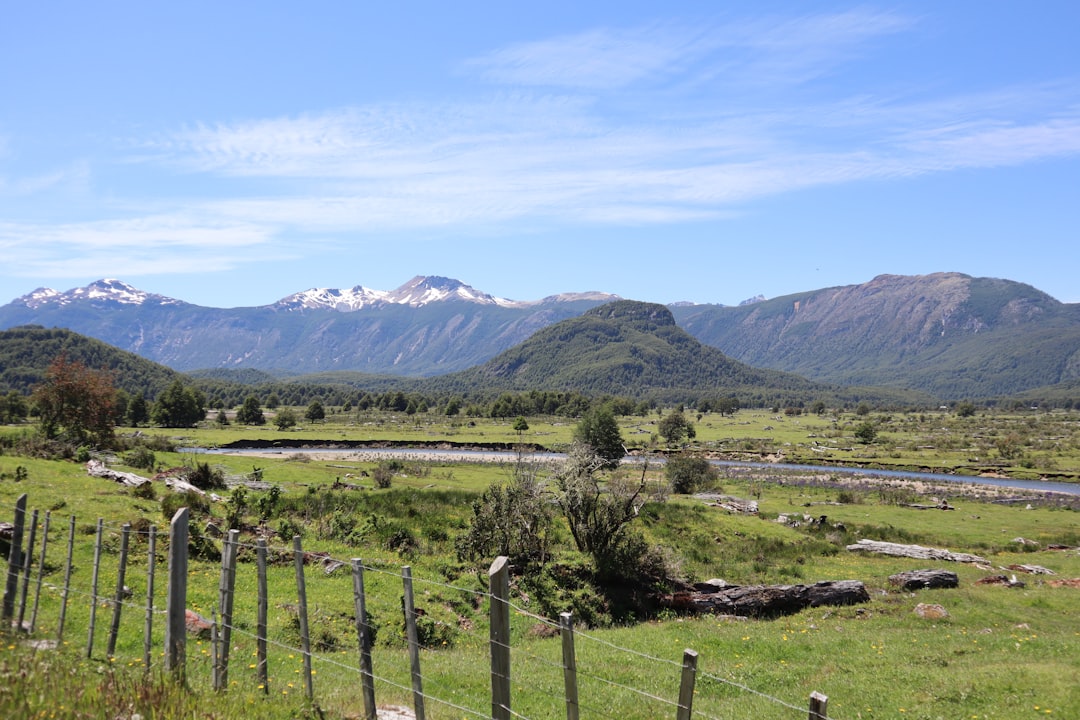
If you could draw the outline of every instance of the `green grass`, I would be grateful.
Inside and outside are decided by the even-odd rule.
[[[1074,511],[1037,507],[1029,510],[950,496],[955,511],[917,510],[896,505],[888,493],[810,486],[771,472],[777,482],[725,477],[722,491],[741,497],[760,496],[761,517],[733,516],[684,497],[644,507],[639,525],[652,542],[676,548],[690,579],[722,578],[732,583],[807,583],[854,578],[866,583],[873,601],[861,607],[818,608],[775,620],[674,617],[620,627],[584,629],[576,640],[583,716],[646,718],[672,716],[684,648],[700,653],[695,712],[699,717],[792,717],[796,712],[735,684],[804,709],[811,690],[828,694],[830,716],[838,718],[1011,718],[1021,716],[1080,717],[1080,638],[1076,589],[1050,586],[1046,576],[1020,575],[1024,589],[975,584],[976,580],[1014,562],[1043,565],[1065,578],[1080,577],[1078,552],[1027,551],[1011,541],[1018,536],[1046,543],[1080,544],[1080,524]],[[162,617],[155,615],[154,656],[148,682],[143,684],[142,649],[147,557],[145,538],[133,542],[127,581],[135,593],[123,611],[115,661],[104,656],[112,607],[99,604],[93,656],[85,659],[94,522],[104,517],[106,532],[99,595],[114,591],[120,525],[145,518],[166,531],[159,501],[139,498],[111,482],[88,477],[78,464],[0,454],[0,520],[9,520],[16,496],[27,492],[31,508],[53,509],[46,574],[35,637],[55,637],[69,514],[77,515],[75,567],[63,649],[33,652],[10,635],[0,649],[0,717],[142,717],[291,718],[306,714],[295,618],[295,573],[287,555],[270,569],[270,696],[257,687],[254,671],[255,569],[245,553],[238,571],[230,691],[218,696],[210,691],[209,643],[189,642],[189,690],[181,692],[161,678]],[[421,652],[425,690],[435,697],[486,713],[490,700],[484,569],[465,567],[454,558],[453,541],[466,527],[471,496],[508,473],[498,465],[433,463],[394,478],[390,489],[331,493],[326,488],[347,473],[371,489],[374,463],[212,456],[230,474],[245,474],[258,464],[266,480],[284,487],[287,502],[310,510],[303,537],[304,549],[363,559],[369,610],[378,628],[374,660],[379,702],[409,705],[409,665],[400,630],[401,567],[412,567],[418,607],[425,611],[434,647]],[[348,569],[326,576],[317,565],[305,571],[313,640],[324,648],[316,653],[315,697],[327,717],[360,717],[362,710]],[[528,718],[561,715],[561,645],[534,616],[534,603],[516,581],[512,625],[514,711]],[[943,564],[849,553],[843,547],[859,537],[875,537],[976,553],[987,557],[996,570],[949,565],[961,577],[960,589],[898,593],[887,581],[894,572]],[[189,605],[208,616],[217,601],[218,563],[191,562]],[[326,537],[335,512],[376,523],[348,542]],[[772,521],[779,513],[805,513],[843,523],[846,530],[791,528]],[[407,555],[388,548],[381,533],[389,526],[405,527],[418,542]],[[752,437],[758,425],[700,425],[697,439],[709,444],[741,427]],[[275,437],[277,430],[228,428],[190,433],[221,433],[218,438]],[[950,617],[932,622],[912,612],[920,602],[941,603]],[[165,555],[159,546],[154,606],[164,608]],[[429,700],[429,718],[473,716]],[[191,454],[157,453],[164,467],[194,461]],[[733,422],[775,423],[774,416],[740,413]],[[500,425],[486,421],[469,430],[490,438]],[[26,467],[27,480],[12,481],[16,466]],[[333,424],[314,433],[355,431]],[[289,538],[276,538],[271,544],[285,550]]]

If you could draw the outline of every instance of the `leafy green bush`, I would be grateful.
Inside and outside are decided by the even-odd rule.
[[[122,457],[123,463],[131,467],[148,470],[153,470],[156,465],[156,457],[154,451],[144,446],[140,445],[126,452]]]
[[[665,468],[665,476],[672,487],[672,491],[678,494],[689,494],[714,487],[719,474],[716,468],[705,458],[698,456],[684,453],[668,458]]]

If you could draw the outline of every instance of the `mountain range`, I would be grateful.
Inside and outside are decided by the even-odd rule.
[[[65,292],[42,288],[0,307],[0,329],[30,324],[68,328],[182,371],[204,368],[256,368],[284,373],[307,373],[345,370],[418,377],[440,375],[478,366],[532,338],[553,340],[539,331],[622,298],[601,292],[560,294],[529,302],[498,298],[446,277],[417,277],[391,292],[358,286],[345,290],[321,288],[292,294],[271,305],[225,309],[204,307],[139,290],[117,280],[103,280]],[[1028,285],[1007,280],[972,277],[954,272],[919,276],[881,275],[867,283],[816,290],[733,306],[676,303],[667,307],[674,321],[691,336],[744,364],[798,374],[823,383],[917,389],[944,399],[989,398],[1080,380],[1080,304],[1064,304]]]

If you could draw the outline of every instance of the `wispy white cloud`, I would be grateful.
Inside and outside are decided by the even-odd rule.
[[[417,228],[473,228],[527,220],[531,223],[659,224],[730,216],[750,201],[806,188],[1023,163],[1080,154],[1080,90],[1070,83],[1006,88],[965,96],[913,97],[867,88],[858,96],[824,88],[794,100],[783,93],[739,92],[740,86],[784,87],[813,80],[867,49],[869,41],[913,28],[912,20],[892,13],[857,12],[685,26],[657,24],[636,28],[604,29],[505,48],[465,63],[467,73],[508,87],[483,86],[459,102],[370,105],[296,116],[198,124],[145,143],[142,165],[146,172],[162,172],[197,200],[155,199],[155,206],[124,220],[55,226],[0,225],[0,248],[20,261],[27,276],[73,272],[81,258],[92,264],[128,262],[140,272],[115,267],[103,275],[232,267],[239,257],[270,257],[282,236],[329,237]],[[722,82],[724,102],[702,102],[701,86]],[[214,200],[191,189],[190,179],[214,181]]]
[[[714,78],[724,75],[739,82],[782,84],[803,81],[848,58],[854,47],[880,36],[906,30],[914,21],[895,13],[855,10],[843,13],[789,18],[767,17],[754,20],[725,21],[721,19],[695,24],[657,23],[641,27],[596,29],[577,34],[513,45],[464,62],[462,68],[490,81],[508,85],[547,86],[596,90],[621,88],[640,81],[658,80],[680,74],[698,74]]]
[[[269,229],[249,222],[227,222],[221,219],[178,215],[141,216],[133,219],[55,225],[0,223],[0,250],[4,254],[8,274],[25,277],[83,277],[87,275],[107,276],[196,271],[207,272],[228,269],[251,260],[251,248],[268,244],[273,240]]]

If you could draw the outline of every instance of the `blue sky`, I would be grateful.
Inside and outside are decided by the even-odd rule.
[[[261,305],[310,287],[393,289],[417,274],[451,276],[497,296],[525,301],[564,291],[602,290],[638,300],[724,303],[867,281],[877,275],[955,271],[1027,282],[1065,302],[1080,302],[1080,48],[1080,4],[1073,2],[725,3],[703,2],[477,3],[107,2],[8,2],[0,5],[0,304],[44,285],[63,291],[106,276],[205,306]]]

